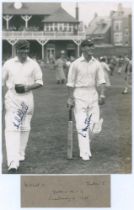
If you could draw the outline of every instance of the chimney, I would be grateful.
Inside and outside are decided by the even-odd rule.
[[[118,6],[118,11],[121,12],[123,11],[123,7],[122,3],[119,3]]]
[[[77,21],[79,21],[79,11],[78,2],[76,2],[76,12],[75,16]]]
[[[98,17],[98,15],[95,11],[94,16],[94,18]]]

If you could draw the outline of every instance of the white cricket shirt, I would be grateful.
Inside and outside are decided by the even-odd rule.
[[[89,62],[85,60],[85,59],[83,55],[81,57],[74,61],[71,65],[69,70],[68,77],[67,86],[72,87],[90,87],[92,88],[98,85],[105,83],[104,72],[102,68],[101,63],[93,57],[91,59]]]
[[[3,80],[3,85],[6,81],[6,85],[8,89],[14,89],[16,83],[17,84],[32,85],[36,83],[43,85],[42,74],[41,69],[38,63],[29,57],[27,57],[27,60],[23,63],[20,62],[18,58],[19,57],[14,57],[16,58],[12,58],[5,62],[3,66],[3,72],[2,76]]]

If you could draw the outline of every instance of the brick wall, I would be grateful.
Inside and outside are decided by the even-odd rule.
[[[130,58],[132,54],[132,49],[129,47],[114,47],[110,46],[112,47],[96,47],[94,51],[94,55],[98,57],[103,56],[117,56],[122,55],[122,56],[124,55],[128,55]]]

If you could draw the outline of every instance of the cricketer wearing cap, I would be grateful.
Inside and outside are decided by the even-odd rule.
[[[42,73],[40,67],[37,62],[31,59],[28,55],[30,46],[28,41],[24,40],[19,40],[16,45],[16,54],[17,56],[8,60],[4,63],[2,76],[3,78],[3,86],[6,82],[7,89],[8,89],[5,95],[5,137],[7,156],[7,161],[9,173],[15,173],[19,166],[19,161],[25,160],[25,152],[27,144],[29,138],[30,128],[30,124],[33,113],[34,108],[33,95],[32,90],[39,88],[43,85],[42,77]]]
[[[99,133],[101,130],[103,119],[100,119],[100,112],[99,108],[98,101],[104,102],[104,89],[105,83],[104,74],[103,70],[99,61],[95,59],[92,55],[93,55],[94,44],[92,41],[88,40],[84,40],[81,44],[82,56],[73,62],[70,67],[69,71],[67,84],[68,88],[68,97],[67,104],[69,108],[74,106],[74,113],[76,124],[77,131],[78,135],[78,142],[80,153],[80,157],[84,160],[90,160],[91,155],[92,156],[90,147],[90,143],[92,134],[97,133]],[[100,85],[100,97],[98,97],[98,93],[96,87],[96,85]]]

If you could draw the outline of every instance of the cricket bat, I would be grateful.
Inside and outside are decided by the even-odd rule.
[[[72,108],[70,108],[68,114],[69,114],[68,118],[69,116],[68,123],[68,127],[67,142],[67,159],[72,159],[73,157],[73,127],[72,112]]]

